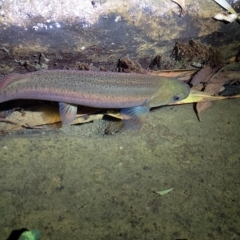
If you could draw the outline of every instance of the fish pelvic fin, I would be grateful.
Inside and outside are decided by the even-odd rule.
[[[125,127],[132,130],[140,129],[145,121],[150,110],[150,107],[144,104],[145,105],[139,106],[123,109],[121,110],[121,114],[123,118],[123,122]]]
[[[77,106],[65,103],[59,103],[59,111],[61,119],[63,125],[68,125],[75,120],[77,112]]]

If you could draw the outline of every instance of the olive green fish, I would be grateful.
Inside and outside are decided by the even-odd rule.
[[[189,94],[190,90],[188,85],[181,81],[176,79],[168,78],[145,74],[106,72],[78,71],[69,70],[45,70],[24,74],[10,74],[0,80],[0,103],[16,99],[30,99],[54,101],[59,102],[59,108],[62,124],[66,125],[70,123],[75,119],[77,111],[77,105],[99,108],[110,109],[121,109],[121,113],[123,117],[124,124],[129,128],[140,128],[144,122],[149,112],[150,108],[166,105],[185,99]]]

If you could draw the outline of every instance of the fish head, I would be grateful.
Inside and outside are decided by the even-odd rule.
[[[190,92],[190,87],[184,82],[177,79],[167,78],[162,78],[161,81],[160,87],[158,88],[153,97],[149,100],[148,105],[151,107],[156,107],[175,103],[184,99],[187,98]]]

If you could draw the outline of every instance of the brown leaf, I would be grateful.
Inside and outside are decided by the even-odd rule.
[[[218,73],[211,79],[210,80],[205,87],[204,92],[206,92],[212,95],[216,95],[220,93],[219,92],[222,86],[227,82],[233,78],[238,78],[240,75],[238,72],[228,71],[222,71]],[[196,104],[196,111],[200,122],[200,117],[199,113],[211,106],[211,102],[202,102]]]
[[[24,128],[39,128],[39,126],[47,125],[57,123],[61,121],[58,110],[58,104],[45,104],[43,105],[33,106],[29,109],[26,108],[24,116],[21,112],[17,111],[14,112],[5,119],[1,119],[0,124],[0,130],[4,130],[5,132],[14,131]],[[90,108],[86,108],[82,107],[84,108],[79,108],[79,110],[76,119],[70,124],[76,124],[90,122],[96,119],[101,119],[103,115],[101,114],[97,114],[91,115],[99,111],[99,109]]]
[[[200,116],[200,112],[201,112],[211,106],[212,102],[206,101],[204,102],[199,102],[196,104],[196,108],[197,116],[199,120],[200,122],[201,120]]]
[[[200,70],[196,73],[190,82],[193,85],[191,86],[195,86],[202,82],[203,83],[207,82],[208,81],[210,76],[214,73],[215,70],[211,68],[211,67],[207,65],[208,66],[205,66]]]
[[[232,74],[232,71],[222,71],[217,74],[211,79],[210,80],[205,87],[204,92],[207,92],[213,95],[216,94],[218,94],[220,90],[223,85],[234,77],[234,75],[239,76],[238,74]]]

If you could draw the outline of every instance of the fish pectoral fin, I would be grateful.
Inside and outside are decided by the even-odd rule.
[[[59,103],[59,111],[61,119],[63,125],[67,125],[71,123],[76,118],[77,110],[77,106],[65,103]]]
[[[130,108],[123,109],[122,108],[121,113],[123,120],[123,122],[126,128],[134,130],[139,129],[141,128],[146,119],[150,109],[147,105],[141,105],[143,106],[138,106]]]

